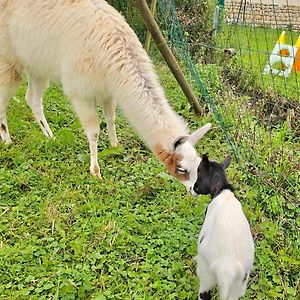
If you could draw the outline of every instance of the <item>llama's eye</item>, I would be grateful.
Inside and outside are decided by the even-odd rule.
[[[187,172],[187,170],[183,168],[179,167],[177,167],[177,172],[180,174],[186,174]]]

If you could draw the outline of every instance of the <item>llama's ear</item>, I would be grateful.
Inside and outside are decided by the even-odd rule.
[[[209,167],[209,159],[207,155],[205,154],[203,154],[201,164],[203,164],[203,165],[207,170]]]
[[[230,164],[231,160],[231,156],[229,154],[225,159],[223,163],[222,162],[222,166],[225,170]]]
[[[205,125],[198,129],[190,135],[188,141],[193,145],[194,145],[209,131],[211,127],[211,123],[210,123],[205,124]]]
[[[181,136],[177,138],[173,141],[172,146],[172,150],[175,151],[178,146],[184,143],[188,140],[189,140],[189,136]]]

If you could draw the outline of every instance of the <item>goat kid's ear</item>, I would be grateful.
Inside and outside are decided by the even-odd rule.
[[[209,164],[210,164],[208,156],[205,154],[203,154],[201,164],[203,164],[203,165],[207,170],[209,168]]]
[[[222,162],[222,166],[225,170],[230,164],[231,160],[231,156],[229,154],[225,159],[223,163]]]
[[[193,145],[194,145],[209,131],[211,127],[211,123],[210,123],[205,124],[205,125],[198,129],[189,136],[188,141]]]

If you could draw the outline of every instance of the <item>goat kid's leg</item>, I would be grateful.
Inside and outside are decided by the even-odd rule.
[[[20,77],[19,73],[15,70],[13,66],[7,63],[3,62],[0,57],[0,135],[2,140],[7,144],[11,143],[11,140],[8,127],[7,120],[7,116],[6,114],[9,102],[10,99],[14,96],[17,89],[20,83]]]
[[[198,300],[211,300],[211,296],[210,289],[209,291],[203,292],[199,292],[198,296]]]
[[[116,103],[112,100],[108,100],[110,101],[106,101],[103,105],[103,109],[105,117],[107,123],[107,127],[108,131],[109,139],[111,146],[116,147],[119,145],[116,133],[115,122],[115,117]]]
[[[226,300],[238,300],[240,297],[239,296],[229,295]]]
[[[48,80],[37,78],[30,76],[29,77],[28,82],[28,86],[25,97],[27,103],[31,109],[34,115],[36,120],[45,136],[49,138],[53,138],[53,134],[49,126],[44,114],[43,109],[43,101],[42,96],[45,89],[47,88],[48,84]]]
[[[205,261],[204,261],[200,255],[198,255],[197,260],[197,267],[196,271],[197,275],[200,280],[200,285],[198,295],[198,299],[205,300],[210,300],[211,298],[210,290],[216,283],[215,278],[211,272],[209,271],[209,267]]]
[[[99,119],[97,111],[95,102],[87,100],[76,100],[72,99],[72,103],[76,112],[79,117],[82,126],[88,139],[90,151],[90,170],[91,174],[101,179],[102,179],[98,163],[97,152],[97,146],[99,135]]]
[[[240,284],[240,281],[237,281],[233,283],[230,289],[227,297],[226,300],[236,300],[240,299],[240,297],[244,296],[246,291],[248,279],[249,279],[249,273],[247,273],[244,278],[242,282]]]

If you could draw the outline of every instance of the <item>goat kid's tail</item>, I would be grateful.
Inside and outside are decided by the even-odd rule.
[[[230,295],[236,285],[240,281],[241,286],[244,275],[243,269],[238,261],[230,258],[231,257],[224,257],[226,258],[219,259],[213,263],[210,267],[211,271],[216,275],[220,294],[220,300],[226,300]]]

